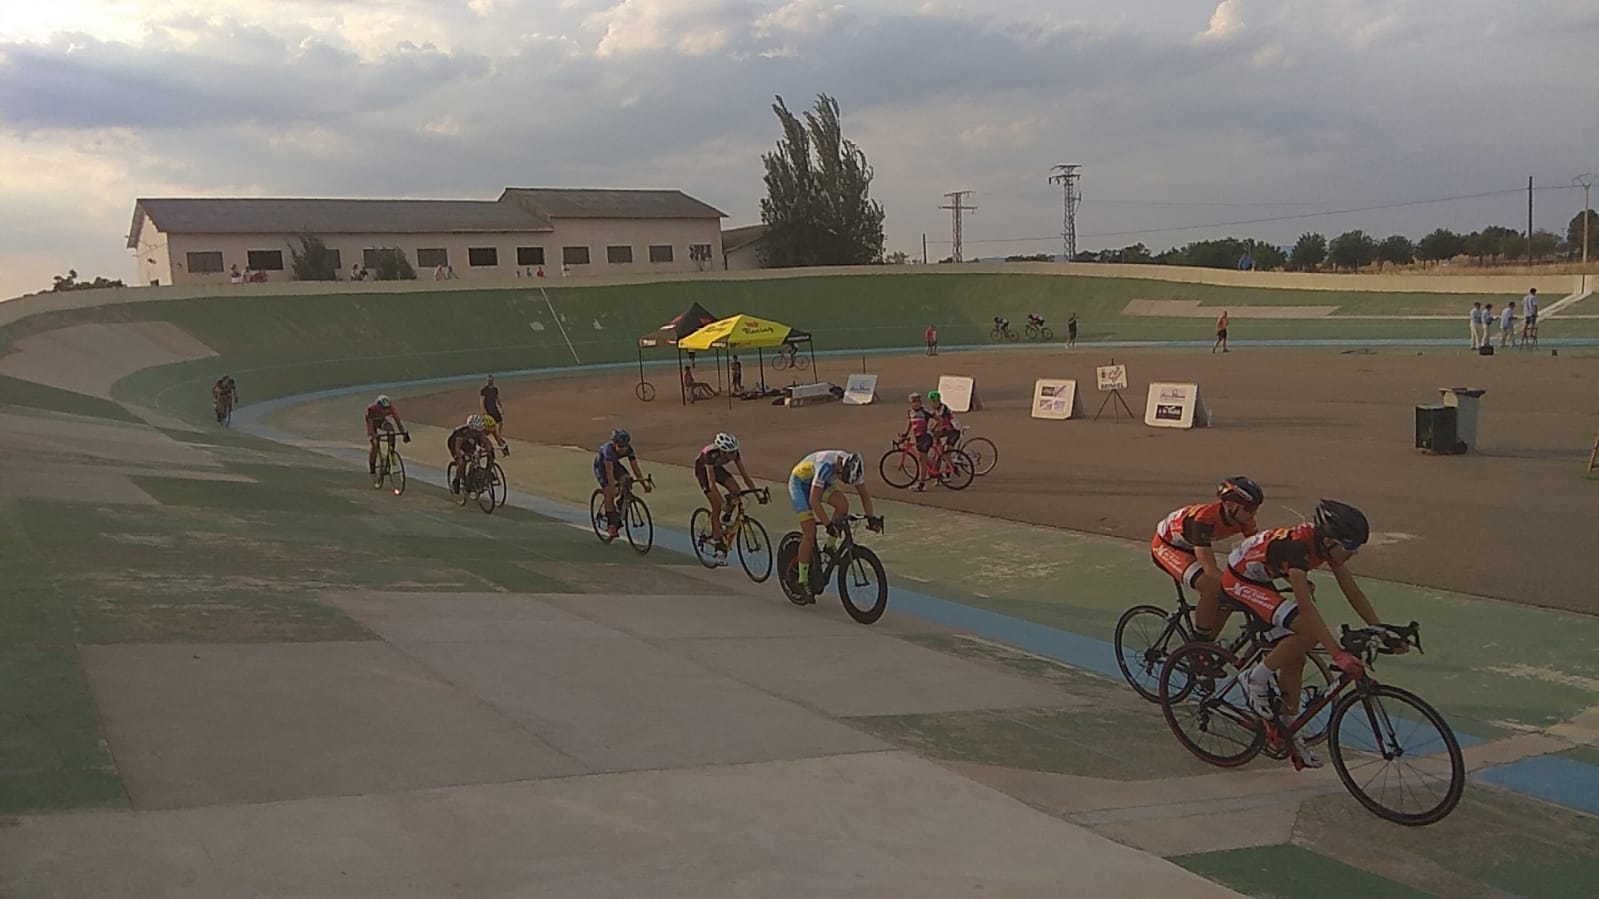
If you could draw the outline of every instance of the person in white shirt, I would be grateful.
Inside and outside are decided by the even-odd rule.
[[[1500,339],[1500,347],[1507,347],[1511,344],[1513,333],[1513,324],[1515,317],[1515,307],[1513,303],[1507,303],[1501,315],[1500,328],[1501,332]]]
[[[1529,288],[1529,292],[1522,300],[1524,321],[1523,328],[1523,342],[1525,343],[1529,336],[1535,336],[1538,311],[1538,301],[1536,288]]]
[[[1483,320],[1483,314],[1480,302],[1474,302],[1470,314],[1470,330],[1471,348],[1474,350],[1481,346],[1482,342]]]

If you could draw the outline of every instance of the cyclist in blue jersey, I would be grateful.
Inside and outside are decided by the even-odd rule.
[[[631,468],[634,478],[643,484],[646,493],[651,491],[651,486],[640,471],[629,432],[623,428],[612,431],[611,439],[600,447],[594,459],[593,465],[595,477],[604,494],[604,507],[607,517],[609,535],[612,539],[619,535],[621,523],[615,504],[622,480],[627,474],[623,464],[624,459]]]
[[[861,498],[869,530],[882,531],[883,517],[874,515],[873,501],[865,484],[865,462],[858,453],[839,450],[822,450],[807,455],[792,469],[789,481],[789,492],[793,510],[799,515],[803,538],[798,553],[799,582],[807,594],[813,593],[810,577],[810,562],[816,551],[816,529],[819,521],[831,535],[837,534],[832,521],[849,516],[850,508],[847,496],[838,488],[843,484],[852,485]]]

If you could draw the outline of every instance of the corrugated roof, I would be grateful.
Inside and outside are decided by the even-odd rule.
[[[237,198],[142,198],[137,201],[128,246],[135,247],[142,214],[160,230],[169,233],[212,234],[241,233],[293,233],[307,230],[319,234],[372,233],[439,233],[553,231],[550,221],[520,204],[492,201],[444,200]]]
[[[766,224],[758,224],[722,230],[722,243],[724,255],[729,252],[748,246],[757,242],[763,237],[767,229]]]
[[[510,188],[501,195],[501,201],[510,198],[549,218],[681,219],[724,218],[725,213],[678,190],[628,189]]]

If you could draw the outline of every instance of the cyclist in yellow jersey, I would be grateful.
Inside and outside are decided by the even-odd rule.
[[[484,431],[498,446],[504,456],[509,456],[509,448],[501,433],[498,420],[493,415],[485,413],[481,416],[484,424]]]
[[[823,450],[806,455],[792,470],[789,482],[789,491],[792,507],[800,519],[802,538],[798,553],[799,580],[803,590],[810,595],[810,562],[816,550],[816,529],[819,521],[827,530],[830,536],[837,534],[832,521],[848,517],[850,510],[848,498],[838,489],[841,484],[852,485],[861,498],[869,530],[882,531],[883,517],[874,515],[873,501],[866,486],[864,461],[858,453],[839,450]]]

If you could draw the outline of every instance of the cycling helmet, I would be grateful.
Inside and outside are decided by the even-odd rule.
[[[922,395],[919,393],[911,393],[908,397],[908,402],[914,402],[918,401],[922,399]]]
[[[487,432],[492,434],[497,430],[498,424],[497,420],[491,415],[484,413],[481,417],[483,424],[483,429]]]
[[[928,391],[927,399],[932,402],[941,402],[941,393],[937,390]]]
[[[726,432],[721,432],[716,435],[712,443],[716,449],[726,453],[734,453],[739,451],[739,443],[736,437]]]
[[[611,435],[611,442],[620,445],[626,445],[630,443],[631,437],[630,433],[624,429],[615,429]]]
[[[1240,504],[1252,510],[1258,509],[1265,499],[1263,489],[1253,480],[1244,476],[1235,476],[1220,481],[1217,488],[1217,495],[1219,499]]]
[[[1336,500],[1322,499],[1315,509],[1313,519],[1318,536],[1336,541],[1346,549],[1352,552],[1367,542],[1370,536],[1369,524],[1365,515],[1353,506]]]
[[[841,467],[841,473],[843,480],[852,485],[857,485],[863,482],[865,473],[864,459],[857,453],[851,452],[845,455]]]
[[[466,422],[467,427],[476,432],[483,432],[486,428],[486,423],[484,417],[478,414],[468,415]]]
[[[391,399],[386,395],[379,395],[376,399],[376,405],[382,408],[389,408],[392,404]]]

